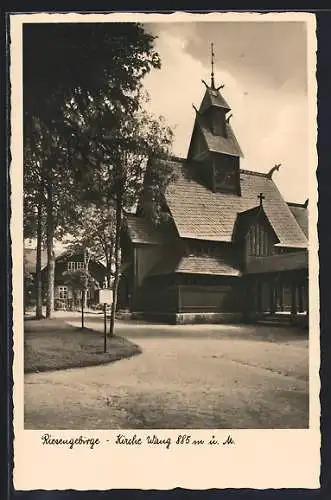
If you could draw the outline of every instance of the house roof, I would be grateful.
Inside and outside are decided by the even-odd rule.
[[[241,188],[241,196],[228,193],[213,192],[195,179],[194,170],[188,161],[178,159],[177,161],[171,160],[171,162],[176,169],[176,180],[169,185],[166,191],[166,200],[180,237],[214,241],[232,242],[235,223],[237,214],[256,206],[259,193],[263,193],[265,197],[263,204],[264,211],[281,245],[299,248],[307,248],[307,238],[274,182],[265,174],[244,170],[240,170]]]
[[[197,113],[196,118],[196,125],[200,129],[207,144],[208,150],[212,152],[227,154],[234,156],[242,157],[244,156],[230,124],[226,122],[226,136],[218,135],[214,135],[210,129],[207,122],[205,117]]]
[[[288,205],[291,211],[307,238],[308,238],[308,211],[307,206],[303,204],[289,203],[288,204]]]
[[[34,274],[36,273],[36,249],[30,248],[24,248],[24,267],[25,271],[29,273]],[[47,252],[44,250],[42,250],[41,255],[41,268],[43,269],[46,267],[47,263]]]
[[[165,237],[164,232],[159,228],[154,226],[151,221],[143,217],[140,217],[136,215],[128,215],[127,218],[127,224],[128,234],[130,239],[132,243],[147,244],[159,244],[165,241]]]
[[[195,256],[197,255],[184,256],[168,255],[166,259],[164,259],[160,262],[149,272],[149,276],[155,276],[175,273],[196,274],[202,274],[220,276],[241,276],[241,271],[231,263],[214,256]]]
[[[36,249],[30,248],[24,248],[24,267],[25,271],[35,275],[36,272]],[[64,260],[66,260],[71,257],[79,255],[78,251],[74,253],[68,250],[65,250],[55,256],[55,261],[58,262]],[[42,249],[41,258],[41,270],[45,269],[47,266],[47,251]],[[105,268],[104,264],[98,260],[96,260],[97,264]]]

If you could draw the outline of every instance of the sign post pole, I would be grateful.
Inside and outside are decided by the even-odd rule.
[[[81,328],[84,329],[84,302],[85,298],[84,295],[84,291],[82,288],[81,297]]]
[[[113,300],[113,293],[112,289],[100,289],[99,292],[99,305],[103,304],[104,320],[104,353],[108,352],[107,351],[107,315],[106,317],[107,309],[107,305],[111,305]]]
[[[106,319],[107,304],[105,303],[103,304],[104,314],[104,353],[108,352],[107,351],[107,317]]]

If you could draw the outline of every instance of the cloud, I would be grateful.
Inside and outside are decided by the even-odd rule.
[[[193,127],[195,115],[192,104],[199,106],[204,93],[204,87],[200,79],[210,79],[209,42],[214,41],[217,60],[215,75],[217,83],[225,83],[223,94],[232,109],[233,117],[231,122],[245,156],[241,167],[257,171],[267,171],[276,163],[282,162],[282,169],[274,176],[279,188],[286,198],[292,201],[302,201],[308,197],[307,164],[308,137],[305,50],[305,31],[300,23],[182,23],[149,25],[148,29],[158,36],[156,46],[162,61],[161,70],[151,72],[146,78],[145,85],[151,97],[150,108],[154,113],[163,115],[175,132],[174,153],[179,156],[186,156]],[[297,180],[289,183],[289,178]]]

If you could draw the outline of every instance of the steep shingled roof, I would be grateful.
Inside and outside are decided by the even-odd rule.
[[[147,244],[159,244],[164,242],[166,236],[163,231],[153,225],[148,219],[134,215],[128,215],[127,218],[127,224],[128,234],[130,239],[132,243]]]
[[[306,236],[308,239],[308,211],[307,206],[294,203],[288,203],[289,208]]]
[[[196,124],[200,129],[207,144],[208,150],[212,152],[227,154],[234,156],[242,157],[244,156],[239,144],[229,123],[226,123],[226,137],[219,135],[214,135],[210,129],[208,125],[204,116],[197,114],[196,119]]]
[[[234,226],[238,213],[247,210],[256,206],[259,193],[263,193],[265,197],[263,207],[269,221],[279,240],[281,245],[299,248],[306,248],[308,243],[306,237],[287,204],[283,199],[278,189],[272,180],[263,174],[244,170],[240,170],[241,188],[241,196],[217,192],[213,192],[195,179],[189,164],[184,160],[171,161],[177,172],[177,179],[167,187],[166,200],[173,218],[180,237],[214,241],[232,242]]]

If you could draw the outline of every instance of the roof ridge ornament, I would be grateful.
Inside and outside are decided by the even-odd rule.
[[[282,165],[280,162],[279,164],[275,164],[269,171],[267,174],[267,177],[270,179],[272,179],[272,174],[273,176],[274,171],[278,171],[281,165]]]
[[[193,107],[197,115],[200,115],[200,111],[198,110],[194,104],[192,104]]]

